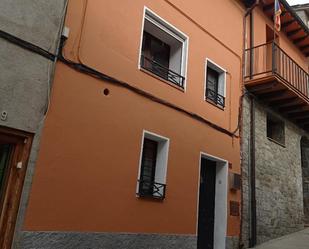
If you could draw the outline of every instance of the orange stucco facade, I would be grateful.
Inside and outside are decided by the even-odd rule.
[[[236,1],[207,1],[197,0],[193,3],[183,0],[164,0],[152,1],[148,0],[124,1],[120,4],[110,0],[100,1],[73,0],[69,2],[65,26],[70,28],[70,35],[64,46],[63,54],[66,59],[86,65],[139,89],[188,112],[203,118],[214,125],[209,125],[179,111],[140,95],[124,87],[86,75],[71,68],[61,62],[57,63],[50,107],[46,120],[26,217],[23,229],[27,231],[59,231],[176,234],[197,234],[199,180],[201,152],[229,162],[229,172],[241,174],[239,120],[240,100],[242,93],[243,18],[245,11],[244,7]],[[139,64],[144,10],[145,6],[188,36],[188,48],[186,81],[184,89],[178,88],[140,69]],[[137,197],[136,192],[143,133],[144,130],[164,136],[170,140],[166,181],[167,187],[165,199],[161,202]],[[205,70],[207,58],[226,70],[225,108],[220,108],[204,100],[205,88]],[[227,236],[240,236],[240,216],[230,216],[230,200],[241,204],[241,191],[231,191],[228,187],[227,205]],[[266,25],[273,26],[261,9],[257,8],[254,11],[254,45],[258,45],[266,42]],[[280,33],[280,45],[304,70],[307,66],[307,60],[285,35]],[[108,96],[102,92],[108,88]]]
[[[99,1],[69,0],[67,16],[65,25],[70,28],[70,34],[63,52],[66,58],[86,65],[129,84],[201,117],[231,133],[236,132],[234,136],[223,132],[178,111],[155,102],[126,89],[78,72],[58,61],[56,69],[51,104],[43,132],[39,155],[24,227],[28,231],[75,231],[186,234],[197,234],[197,224],[200,152],[229,161],[229,171],[240,174],[240,144],[238,127],[239,101],[241,94],[242,40],[244,7],[235,1],[207,1],[197,0],[192,3],[184,0],[134,1]],[[138,68],[144,8],[145,6],[170,23],[189,37],[186,82],[185,90],[178,89]],[[166,198],[162,201],[154,201],[136,197],[136,193],[143,129],[170,138],[166,183]],[[226,70],[226,104],[224,110],[204,100],[205,74],[205,64],[207,58]],[[227,236],[240,236],[240,216],[231,216],[227,208]],[[240,191],[228,191],[228,201],[240,202]],[[109,89],[109,95],[102,94],[104,89]]]
[[[229,161],[229,172],[240,174],[240,140],[238,127],[239,105],[242,92],[242,72],[243,26],[244,7],[235,1],[207,1],[197,0],[193,3],[184,0],[132,1],[122,1],[120,5],[114,1],[92,1],[76,0],[69,3],[65,26],[70,27],[70,34],[63,51],[65,58],[86,65],[135,87],[191,113],[198,115],[226,132],[221,131],[190,116],[144,97],[121,86],[80,73],[60,62],[57,63],[50,107],[44,127],[39,155],[24,226],[24,230],[33,231],[124,232],[134,233],[197,234],[199,175],[201,152]],[[140,69],[139,64],[143,18],[145,6],[185,34],[188,38],[187,70],[185,88],[180,89]],[[143,134],[144,130],[158,134],[170,139],[166,182],[167,186],[166,197],[163,201],[155,201],[136,197],[136,191]],[[226,106],[222,109],[204,100],[206,58],[226,69]],[[257,8],[254,11],[254,45],[266,43],[266,25],[273,26],[261,9]],[[304,56],[281,31],[279,37],[280,46],[302,67],[306,70],[307,62]],[[240,236],[240,216],[231,216],[227,206],[227,236]],[[228,190],[227,204],[231,201],[241,203],[241,192]],[[104,89],[108,89],[109,95],[103,95]]]

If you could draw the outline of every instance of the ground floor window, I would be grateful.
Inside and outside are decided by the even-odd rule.
[[[163,199],[165,198],[166,180],[167,160],[168,154],[169,140],[161,136],[148,132],[144,131],[143,136],[141,153],[139,173],[138,186],[138,191],[137,193],[139,197],[147,197]]]

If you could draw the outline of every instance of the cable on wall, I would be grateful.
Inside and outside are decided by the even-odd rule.
[[[18,46],[27,50],[31,51],[44,57],[52,61],[54,61],[56,57],[55,55],[40,47],[31,43],[21,39],[4,31],[0,30],[0,37],[5,40]]]
[[[155,102],[171,108],[184,114],[201,122],[229,136],[234,137],[238,137],[235,132],[231,132],[215,124],[201,116],[195,113],[186,110],[170,102],[164,100],[138,88],[133,86],[126,82],[117,79],[100,72],[95,69],[81,63],[77,63],[69,60],[65,58],[62,54],[62,49],[65,43],[66,39],[62,37],[59,52],[57,56],[43,49],[38,46],[23,40],[8,33],[0,30],[0,37],[16,45],[32,52],[40,55],[52,61],[57,59],[77,71],[84,73],[98,79],[103,80],[108,82],[125,88],[139,95],[147,98]]]

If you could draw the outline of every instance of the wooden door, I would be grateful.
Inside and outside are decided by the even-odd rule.
[[[0,127],[0,249],[10,249],[13,238],[17,214],[26,171],[26,167],[30,151],[32,139],[32,135],[7,129]]]

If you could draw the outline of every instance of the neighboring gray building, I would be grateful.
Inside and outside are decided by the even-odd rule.
[[[18,235],[20,230],[32,180],[40,136],[40,132],[48,107],[50,95],[50,89],[55,65],[52,56],[48,56],[48,52],[52,54],[57,53],[66,7],[66,0],[0,0],[0,107],[0,248],[11,248],[12,241],[18,242]],[[30,47],[41,51],[41,55],[24,48],[22,46]],[[32,43],[38,47],[31,46]]]
[[[274,31],[272,25],[265,25],[264,42],[255,44],[255,23],[258,23],[258,18],[253,14],[248,22],[251,29],[248,33],[250,44],[245,54],[244,86],[242,132],[242,238],[242,243],[245,248],[254,246],[275,238],[303,229],[305,225],[309,223],[309,92],[309,82],[308,65],[305,58],[309,56],[309,29],[285,0],[281,0],[281,32]],[[261,8],[271,21],[274,13],[274,4],[270,3]],[[303,20],[307,23],[307,12],[304,10]]]
[[[292,6],[292,7],[302,20],[308,27],[309,25],[309,3],[305,4],[301,4]]]

